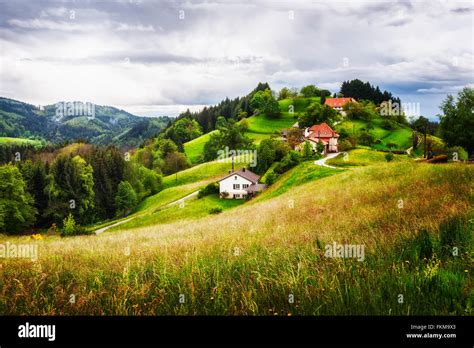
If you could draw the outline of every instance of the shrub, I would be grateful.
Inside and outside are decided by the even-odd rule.
[[[49,228],[47,232],[49,234],[56,234],[58,230],[57,227],[56,223],[53,223]]]
[[[74,218],[72,214],[70,212],[68,216],[63,221],[63,227],[61,232],[61,236],[64,237],[78,235],[90,234],[94,233],[92,231],[88,231],[83,227],[77,224],[76,223]]]
[[[268,173],[265,178],[265,182],[267,185],[271,185],[276,181],[277,177],[277,175],[272,171]]]
[[[386,154],[385,157],[385,158],[387,162],[391,162],[394,158],[394,154],[391,152],[390,152]]]
[[[446,149],[446,152],[450,160],[454,160],[456,155],[457,155],[457,160],[467,160],[468,158],[468,154],[466,150],[460,146],[453,146],[455,147],[450,147]]]
[[[219,193],[219,185],[216,183],[211,183],[209,184],[200,190],[199,189],[198,195],[198,199],[199,199],[208,195],[216,193]]]
[[[215,208],[211,208],[209,211],[210,214],[218,214],[222,212],[222,208],[220,207],[213,207]]]
[[[374,143],[374,139],[373,135],[368,132],[362,132],[359,136],[358,138],[360,143],[363,145],[365,145],[369,146],[373,144]]]
[[[68,216],[63,221],[63,227],[61,235],[64,236],[69,236],[74,234],[75,228],[75,222],[74,218],[70,212]]]
[[[300,163],[301,159],[301,155],[298,152],[294,151],[290,151],[276,166],[274,170],[275,173],[281,174],[287,171],[295,166]]]
[[[343,141],[338,142],[338,150],[341,152],[348,151],[354,148],[353,144],[347,139],[345,140],[341,140]]]

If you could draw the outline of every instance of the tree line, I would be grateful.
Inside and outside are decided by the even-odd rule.
[[[103,147],[84,143],[76,143],[53,150],[49,148],[41,151],[15,146],[0,146],[3,163],[0,167],[0,232],[13,233],[20,233],[31,228],[59,228],[72,218],[75,222],[76,233],[86,232],[81,226],[127,214],[144,198],[161,190],[162,174],[143,165],[134,153],[124,153],[114,146]]]

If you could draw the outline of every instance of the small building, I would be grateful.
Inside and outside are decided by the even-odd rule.
[[[334,131],[327,123],[322,123],[318,125],[313,125],[312,127],[305,129],[304,134],[305,139],[302,143],[298,145],[298,149],[301,150],[303,149],[305,141],[309,141],[312,147],[315,152],[317,151],[317,145],[320,140],[324,146],[323,154],[332,153],[338,153],[338,142],[339,134]]]
[[[266,188],[266,185],[258,183],[260,176],[245,168],[239,169],[241,170],[231,172],[225,177],[219,181],[219,190],[221,198],[236,199],[243,199],[252,196],[257,192],[261,191]]]
[[[357,101],[353,98],[349,98],[351,97],[347,98],[326,98],[324,106],[325,105],[327,105],[334,109],[338,111],[343,111],[343,107],[346,103],[351,102],[355,102]]]

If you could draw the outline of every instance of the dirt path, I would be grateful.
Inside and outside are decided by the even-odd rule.
[[[110,225],[100,228],[93,232],[97,235],[104,232],[110,228],[123,224],[139,217],[143,216],[143,214],[140,214],[121,221],[119,221]],[[183,197],[163,205],[158,208],[159,209],[180,203],[187,199],[197,195],[199,193],[199,189]]]
[[[317,165],[327,167],[327,168],[338,169],[337,167],[331,166],[326,164],[325,162],[329,159],[336,157],[340,153],[332,153],[319,160],[316,160],[314,163]]]
[[[162,207],[164,207],[172,205],[179,203],[180,203],[185,200],[191,197],[196,196],[199,192],[199,190],[197,190],[181,198],[166,204]]]
[[[105,231],[110,228],[123,224],[137,217],[132,217],[127,219],[126,219],[115,223],[98,229],[95,232],[96,236],[97,235]]]

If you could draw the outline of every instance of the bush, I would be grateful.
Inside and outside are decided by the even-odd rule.
[[[222,208],[220,207],[214,207],[216,208],[211,208],[209,211],[210,214],[218,214],[222,212]]]
[[[455,147],[450,147],[446,149],[446,154],[447,154],[449,159],[452,160],[454,160],[457,153],[457,160],[463,160],[463,161],[468,159],[468,154],[466,150],[465,150],[460,146],[453,146]]]
[[[76,223],[74,218],[72,214],[70,212],[68,216],[63,221],[63,227],[61,231],[61,236],[64,237],[78,235],[91,234],[94,232],[89,231],[77,224]]]
[[[345,140],[341,140],[343,141],[338,142],[338,148],[339,152],[349,151],[350,150],[354,148],[354,145],[347,139]]]
[[[394,158],[394,154],[391,152],[390,152],[386,154],[385,157],[385,158],[387,162],[391,162]]]
[[[301,159],[301,155],[298,152],[294,151],[290,151],[276,166],[274,170],[275,173],[281,174],[287,171],[300,163]]]
[[[53,223],[49,228],[47,231],[48,234],[56,234],[58,230],[57,227],[56,223]]]
[[[74,235],[75,229],[76,227],[74,218],[70,212],[68,216],[63,221],[63,227],[61,235],[63,236],[67,236]]]
[[[199,199],[208,195],[216,193],[219,193],[219,185],[216,183],[211,183],[209,184],[200,190],[199,189],[198,195],[198,199]]]
[[[276,181],[277,177],[277,175],[272,171],[265,176],[265,182],[267,185],[271,185]]]
[[[370,146],[374,143],[374,139],[373,135],[368,132],[362,132],[359,136],[358,138],[359,142],[363,145]]]

